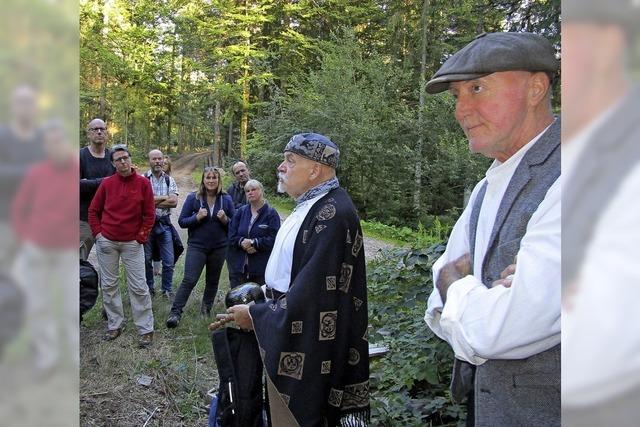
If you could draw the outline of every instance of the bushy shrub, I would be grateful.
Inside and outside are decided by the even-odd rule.
[[[449,388],[453,354],[448,344],[433,334],[423,320],[426,307],[426,301],[433,288],[431,270],[432,265],[443,252],[445,247],[442,243],[427,248],[417,249],[395,249],[387,251],[368,264],[369,310],[371,327],[370,342],[381,343],[389,347],[389,352],[386,356],[372,360],[371,370],[372,384],[372,416],[374,425],[395,426],[453,425],[464,420],[465,411],[462,406],[451,402]]]

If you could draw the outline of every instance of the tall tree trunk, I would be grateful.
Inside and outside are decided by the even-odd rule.
[[[216,100],[215,106],[214,121],[214,143],[212,149],[212,159],[215,166],[219,166],[222,164],[221,153],[221,143],[220,122],[221,110],[220,101]]]
[[[249,81],[249,58],[251,46],[251,28],[247,26],[246,31],[247,35],[245,43],[246,43],[242,89],[242,105],[240,129],[240,158],[244,160],[246,156],[247,144],[248,123],[249,105],[250,90]],[[248,2],[245,0],[244,4],[245,14],[246,18],[248,15]]]
[[[421,62],[420,73],[419,96],[419,104],[418,119],[419,135],[416,147],[415,180],[413,203],[415,212],[419,216],[421,208],[422,172],[422,151],[424,140],[424,112],[425,103],[426,81],[427,40],[427,13],[429,5],[429,0],[423,0],[423,5],[421,17],[422,30],[421,43]]]
[[[125,104],[124,121],[125,121],[124,126],[124,145],[128,145],[129,122],[129,112],[127,107]]]
[[[233,116],[232,116],[229,123],[228,135],[227,156],[228,157],[232,157],[233,139]]]
[[[100,66],[100,87],[99,110],[99,117],[106,122],[109,121],[106,115],[106,105],[107,89],[106,74],[103,67]],[[108,1],[110,0],[105,0],[102,6],[101,10],[103,25],[101,33],[103,45],[104,45],[107,38],[108,32],[108,28],[109,20],[108,15],[105,11],[105,7],[108,7]]]
[[[249,89],[248,74],[248,70],[245,69],[244,74],[243,88],[242,99],[242,107],[240,129],[240,158],[244,160],[246,156],[246,152],[248,125],[249,99]]]
[[[185,130],[184,132],[185,124],[181,123],[177,126],[179,126],[178,131],[178,138],[177,153],[182,153],[184,149],[184,140]]]

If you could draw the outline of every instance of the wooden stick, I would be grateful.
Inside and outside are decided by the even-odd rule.
[[[215,322],[209,324],[208,328],[210,331],[214,331],[221,328],[226,324],[232,322],[233,320],[229,315],[228,317],[222,318],[221,318]],[[217,315],[220,316],[222,315]]]
[[[155,413],[159,408],[160,407],[156,407],[153,411],[149,416],[145,422],[143,426],[144,427],[146,427],[149,422]]]

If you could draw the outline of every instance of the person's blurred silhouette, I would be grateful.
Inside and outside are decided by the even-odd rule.
[[[42,133],[39,127],[38,120],[37,93],[30,85],[20,85],[15,88],[10,97],[10,116],[7,123],[0,126],[0,198],[6,201],[0,204],[0,267],[6,270],[11,263],[12,254],[15,247],[13,237],[9,223],[9,212],[10,202],[27,170],[28,166],[42,159],[44,155],[42,144]]]
[[[47,373],[59,363],[62,354],[70,358],[76,368],[79,362],[78,299],[77,281],[70,280],[77,272],[77,240],[78,228],[73,219],[77,214],[78,188],[75,184],[78,171],[78,162],[68,142],[62,122],[53,119],[43,127],[43,139],[46,159],[31,166],[20,186],[11,207],[11,223],[19,244],[14,269],[16,279],[20,284],[25,295],[29,329],[29,337],[34,353],[36,373]],[[61,323],[57,318],[56,301],[60,301],[64,309]],[[65,334],[60,334],[60,323]]]
[[[562,49],[562,98],[564,118],[562,141],[562,167],[564,178],[562,202],[563,215],[562,228],[563,291],[562,332],[562,423],[569,426],[635,425],[640,414],[640,360],[637,355],[640,339],[636,328],[640,322],[637,307],[640,296],[640,274],[636,263],[640,255],[640,206],[636,201],[640,185],[640,86],[632,81],[629,65],[640,19],[640,2],[583,0],[563,0]]]

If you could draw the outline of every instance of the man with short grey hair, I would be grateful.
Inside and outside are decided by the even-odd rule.
[[[427,84],[427,91],[432,94],[448,90],[456,99],[455,116],[468,139],[471,151],[495,159],[484,178],[475,187],[468,205],[452,230],[445,253],[433,266],[434,289],[429,299],[425,319],[431,329],[450,344],[456,356],[451,387],[454,400],[468,399],[468,424],[482,426],[505,425],[560,425],[560,121],[551,111],[551,84],[559,66],[553,46],[545,37],[529,33],[492,33],[480,35],[446,61]]]
[[[145,271],[147,284],[152,298],[155,294],[154,279],[152,260],[154,244],[158,248],[162,264],[162,295],[170,300],[173,296],[172,286],[174,267],[173,237],[170,218],[171,208],[177,207],[178,191],[175,180],[164,172],[163,168],[164,162],[164,155],[159,149],[153,149],[148,154],[150,169],[145,175],[151,182],[154,196],[155,208],[155,223],[144,246],[145,256]]]

